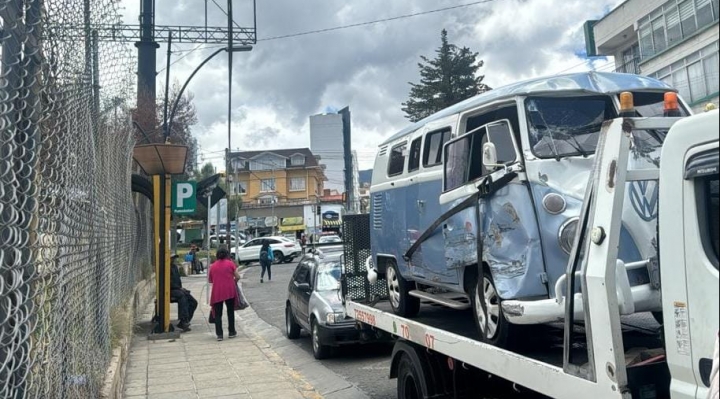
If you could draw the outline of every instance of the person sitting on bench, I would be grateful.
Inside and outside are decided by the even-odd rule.
[[[195,298],[192,297],[189,290],[183,288],[182,285],[180,273],[176,262],[177,256],[175,253],[171,258],[170,281],[170,293],[171,301],[176,301],[178,305],[178,312],[179,322],[177,326],[184,332],[190,331],[190,322],[192,319],[198,304]]]

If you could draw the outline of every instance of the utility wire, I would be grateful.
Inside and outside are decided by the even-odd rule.
[[[429,14],[442,12],[450,10],[468,7],[480,4],[489,3],[496,0],[483,0],[469,3],[452,6],[431,10],[392,17],[376,20],[340,26],[309,31],[269,37],[261,39],[259,37],[256,41],[268,41],[294,37],[304,36],[314,34],[340,30],[369,25],[409,18]]]

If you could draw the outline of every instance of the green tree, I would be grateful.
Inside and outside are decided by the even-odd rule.
[[[441,33],[441,45],[436,51],[437,55],[433,60],[421,55],[422,62],[418,63],[420,71],[420,83],[409,82],[411,88],[408,100],[402,104],[402,109],[411,121],[416,122],[434,113],[466,99],[492,89],[483,83],[484,75],[477,75],[484,62],[478,59],[478,54],[465,47],[460,48],[448,42],[447,32],[444,28]]]
[[[203,180],[215,174],[215,168],[212,163],[208,162],[209,163],[205,163],[199,171],[196,177],[196,180],[199,181]]]

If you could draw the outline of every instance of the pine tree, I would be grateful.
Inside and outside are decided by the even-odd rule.
[[[402,104],[406,117],[412,121],[416,122],[434,113],[466,99],[492,89],[483,83],[484,75],[477,75],[484,62],[477,59],[478,53],[472,52],[466,47],[460,48],[448,42],[447,32],[444,28],[441,33],[441,46],[436,50],[437,56],[433,60],[421,55],[422,62],[418,64],[421,78],[418,84],[410,82],[411,88],[408,100]]]

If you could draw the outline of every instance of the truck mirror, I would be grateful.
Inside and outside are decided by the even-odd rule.
[[[489,170],[494,170],[503,165],[498,165],[497,158],[497,151],[495,145],[491,142],[486,142],[483,146],[482,151],[482,155],[483,165]]]

